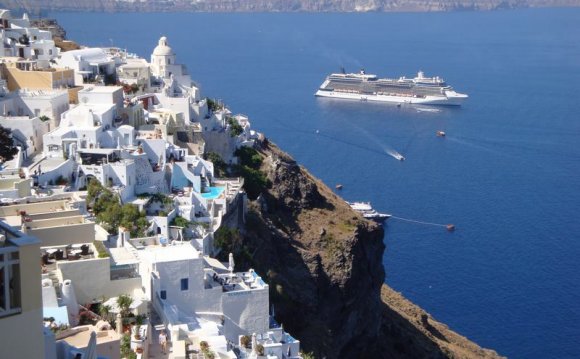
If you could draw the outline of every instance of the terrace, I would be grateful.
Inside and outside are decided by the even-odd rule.
[[[221,287],[223,292],[236,292],[254,290],[267,288],[267,284],[263,281],[261,277],[257,275],[253,269],[247,272],[219,274],[213,269],[205,268],[205,289],[211,289],[217,287]]]
[[[56,270],[59,262],[65,262],[98,258],[98,252],[93,243],[80,243],[78,244],[41,247],[41,258],[43,273],[50,273]]]

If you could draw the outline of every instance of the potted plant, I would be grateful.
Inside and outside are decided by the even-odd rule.
[[[140,330],[142,323],[143,325],[144,318],[142,315],[138,315],[136,316],[135,317],[134,336],[134,338],[138,340],[141,339]]]

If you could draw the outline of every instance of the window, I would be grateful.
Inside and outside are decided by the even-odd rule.
[[[181,290],[183,291],[187,291],[188,289],[188,278],[184,278],[182,279],[181,280]]]
[[[19,254],[17,249],[5,247],[0,252],[0,317],[17,313],[21,311],[20,307],[21,303],[20,292],[20,277]]]
[[[164,300],[165,300],[167,296],[166,294],[166,290],[161,290],[160,293],[160,298]]]

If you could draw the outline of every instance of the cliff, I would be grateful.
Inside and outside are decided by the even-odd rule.
[[[499,358],[495,352],[484,349],[453,332],[384,284],[385,273],[382,261],[384,250],[382,227],[364,219],[328,188],[274,145],[266,140],[258,152],[263,159],[260,169],[267,177],[269,184],[257,200],[250,203],[241,243],[237,244],[238,257],[245,252],[240,261],[253,266],[270,284],[272,302],[276,310],[276,317],[288,331],[301,340],[303,348],[321,358],[360,358],[364,357],[385,358],[455,358]]]
[[[203,0],[196,1],[178,0],[142,0],[138,1],[118,0],[79,0],[75,1],[61,0],[0,0],[0,7],[16,10],[24,10],[31,14],[38,14],[42,11],[75,11],[141,12],[189,11],[212,12],[361,12],[376,11],[380,12],[399,11],[444,11],[467,10],[489,10],[511,8],[580,6],[580,0],[434,0],[339,0],[335,1],[321,0]]]

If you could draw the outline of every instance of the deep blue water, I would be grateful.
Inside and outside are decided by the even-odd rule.
[[[329,185],[344,184],[343,197],[348,200],[370,200],[377,209],[402,217],[458,226],[452,234],[442,228],[389,220],[385,240],[387,247],[384,259],[387,273],[387,283],[463,335],[502,354],[518,358],[568,358],[580,356],[580,24],[580,9],[548,9],[489,12],[394,14],[55,14],[71,38],[90,45],[121,46],[148,58],[160,35],[166,35],[180,62],[186,64],[206,95],[224,100],[233,111],[248,114],[254,125]],[[439,114],[386,105],[320,100],[312,95],[328,73],[337,71],[341,65],[354,72],[361,67],[383,76],[413,75],[417,70],[444,77],[454,88],[471,96],[462,108],[442,108]],[[407,159],[402,163],[385,154],[390,148],[402,153]],[[435,137],[436,130],[447,131],[447,138]]]

